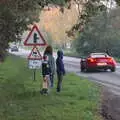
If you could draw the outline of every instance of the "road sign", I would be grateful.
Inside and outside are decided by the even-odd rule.
[[[42,57],[37,47],[35,46],[34,46],[31,52],[28,57],[28,59],[35,60],[42,60]]]
[[[46,44],[46,42],[44,38],[36,25],[34,25],[31,31],[28,35],[25,41],[24,40],[24,45],[27,46],[38,46],[36,45],[41,46],[45,46]]]
[[[41,67],[42,61],[40,60],[33,60],[29,59],[28,64],[29,68],[32,69],[40,69]]]

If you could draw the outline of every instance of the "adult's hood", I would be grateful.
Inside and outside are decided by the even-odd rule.
[[[63,59],[63,52],[60,50],[58,50],[57,55],[59,58]]]

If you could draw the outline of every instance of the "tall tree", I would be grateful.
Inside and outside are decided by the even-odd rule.
[[[38,14],[38,10],[39,8],[35,1],[21,0],[5,0],[0,2],[0,61],[4,61],[5,56],[6,54],[6,50],[9,46],[8,45],[9,42],[20,40],[20,36],[24,30],[27,30],[29,24],[31,24],[35,21],[37,22],[39,17]]]
[[[118,6],[120,6],[120,0],[115,0]]]
[[[118,50],[119,52],[120,46],[120,32],[119,28],[120,28],[119,24],[120,14],[119,16],[120,9],[116,9],[111,11],[107,14],[107,18],[106,16],[106,12],[101,13],[101,14],[91,18],[91,22],[87,23],[84,31],[78,38],[77,40],[76,49],[78,53],[88,54],[90,52],[104,52],[108,51],[111,54],[115,56],[120,56]]]
[[[97,15],[99,12],[104,11],[106,10],[106,6],[100,1],[102,0],[72,0],[77,4],[78,8],[79,15],[78,18],[78,22],[72,27],[70,31],[67,31],[67,32],[69,36],[73,36],[77,33],[79,32],[80,33],[84,30],[84,26],[90,21],[90,17]],[[102,1],[106,1],[108,0],[104,0]]]
[[[4,60],[6,54],[6,50],[9,46],[9,42],[16,41],[20,40],[20,37],[23,32],[28,29],[29,29],[28,26],[29,25],[39,21],[39,17],[40,11],[45,7],[43,6],[48,6],[48,4],[57,4],[61,6],[64,6],[65,2],[64,0],[1,0],[0,3],[0,61],[4,61]]]
[[[49,6],[49,4],[59,5],[61,8],[61,12],[64,13],[64,6],[68,8],[69,9],[73,2],[73,1],[78,5],[79,15],[79,19],[77,24],[71,29],[72,33],[77,31],[81,32],[81,30],[83,30],[85,24],[89,21],[89,17],[97,13],[96,11],[98,11],[104,9],[105,9],[104,5],[100,3],[100,0],[1,0],[0,3],[0,61],[4,61],[5,56],[6,54],[6,50],[8,47],[8,43],[12,41],[15,41],[20,40],[20,36],[24,31],[28,29],[28,25],[33,24],[33,22],[37,22],[39,19],[40,9],[41,11],[44,7],[45,6]],[[80,8],[80,4],[82,4],[83,8],[81,12]],[[119,0],[115,0],[118,4],[119,6]],[[68,31],[67,33],[69,34],[70,32]],[[109,0],[104,0],[107,1]]]

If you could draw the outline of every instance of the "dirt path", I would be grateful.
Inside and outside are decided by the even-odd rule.
[[[120,96],[116,95],[108,89],[107,88],[103,88],[102,93],[101,108],[101,112],[102,116],[106,119],[104,120],[120,120]]]

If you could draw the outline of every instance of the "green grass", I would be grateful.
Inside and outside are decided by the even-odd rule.
[[[73,49],[68,49],[70,50],[64,50],[64,55],[67,56],[72,57],[79,58],[83,57],[82,58],[84,57],[85,59],[86,56],[82,54],[78,53]]]
[[[120,62],[120,58],[115,57],[115,60],[118,62]]]
[[[33,71],[28,69],[27,65],[27,61],[21,58],[14,56],[8,56],[7,60],[2,64],[0,64],[0,120],[101,120],[101,118],[99,114],[98,113],[100,97],[100,88],[96,86],[96,85],[73,74],[68,74],[64,77],[63,86],[61,93],[56,93],[56,88],[55,90],[57,80],[55,76],[55,86],[51,91],[51,92],[48,96],[44,96],[39,93],[41,87],[42,81],[41,71],[39,70],[37,71],[36,76],[36,81],[33,81]]]

